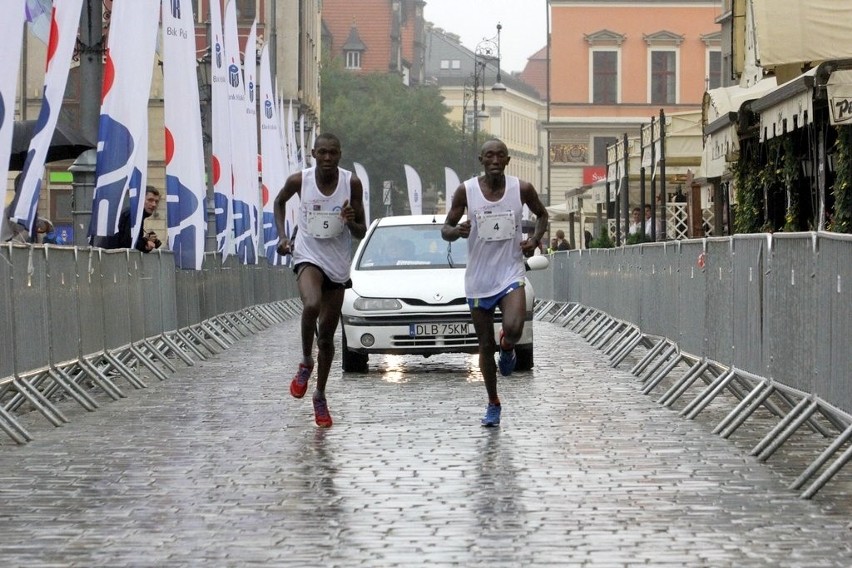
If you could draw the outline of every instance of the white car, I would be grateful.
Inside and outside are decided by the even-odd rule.
[[[351,270],[352,288],[346,290],[342,311],[342,365],[344,371],[367,372],[369,356],[373,354],[399,354],[428,356],[441,353],[478,353],[478,344],[464,290],[464,278],[467,259],[467,242],[463,239],[450,243],[441,238],[444,215],[387,216],[373,222],[354,255]],[[522,338],[516,346],[517,370],[527,370],[533,367],[533,314],[534,292],[528,280],[526,286],[526,321]],[[495,314],[495,338],[499,331],[501,316],[498,308]]]

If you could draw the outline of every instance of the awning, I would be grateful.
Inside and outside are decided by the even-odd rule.
[[[737,159],[739,150],[739,137],[736,128],[738,112],[741,106],[746,102],[760,98],[777,87],[777,79],[773,76],[761,80],[749,87],[733,86],[714,89],[707,91],[704,96],[702,112],[704,146],[702,153],[702,161],[697,178],[705,178],[721,177],[726,171],[727,163]]]
[[[750,3],[753,9],[757,56],[760,64],[764,68],[807,61],[822,61],[852,57],[852,42],[848,41],[852,33],[852,2],[836,0],[763,0]]]
[[[760,124],[761,142],[805,126],[813,121],[813,101],[816,66],[805,73],[779,86],[753,103],[752,110],[760,115]]]

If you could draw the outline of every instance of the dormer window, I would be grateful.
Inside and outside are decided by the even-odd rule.
[[[357,29],[353,24],[348,37],[342,48],[345,58],[345,68],[356,70],[362,68],[362,54],[366,50],[366,46],[361,39]]]

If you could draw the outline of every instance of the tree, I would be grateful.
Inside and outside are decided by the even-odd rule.
[[[436,194],[444,194],[444,166],[450,167],[460,172],[459,149],[461,145],[461,131],[449,123],[446,114],[448,110],[437,87],[431,86],[409,87],[403,85],[398,74],[355,74],[342,69],[333,62],[326,62],[322,72],[322,107],[321,130],[335,134],[340,137],[343,149],[342,166],[351,169],[353,161],[362,164],[369,174],[371,189],[371,217],[382,216],[385,210],[382,200],[382,181],[392,180],[396,188],[393,205],[394,211],[398,213],[408,208],[408,202],[403,164],[411,165],[419,174],[423,183],[424,203],[435,203]]]

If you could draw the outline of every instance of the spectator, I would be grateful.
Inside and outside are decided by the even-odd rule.
[[[557,243],[556,250],[559,251],[566,251],[571,249],[571,245],[565,238],[564,231],[560,229],[556,231],[556,239]]]
[[[656,230],[657,229],[655,220],[652,218],[651,207],[650,205],[645,205],[645,230],[646,240],[653,240],[654,236],[659,237]]]
[[[558,239],[555,237],[553,237],[550,242],[550,246],[548,247],[547,252],[548,254],[552,254],[556,252],[558,249]]]
[[[132,227],[130,209],[124,210],[119,217],[118,232],[114,235],[107,237],[94,237],[94,246],[106,249],[135,248],[144,253],[148,253],[162,245],[161,241],[156,238],[156,234],[145,230],[144,225],[144,220],[151,216],[156,210],[160,201],[160,193],[154,186],[147,186],[143,211],[143,218],[139,228],[139,232],[135,240],[131,235]],[[153,239],[149,238],[153,233]]]
[[[585,248],[589,250],[593,237],[592,233],[588,230],[584,230],[584,240]]]
[[[641,211],[639,207],[634,207],[632,211],[632,215],[631,222],[629,226],[629,234],[632,235],[638,234],[642,228],[642,218]]]

